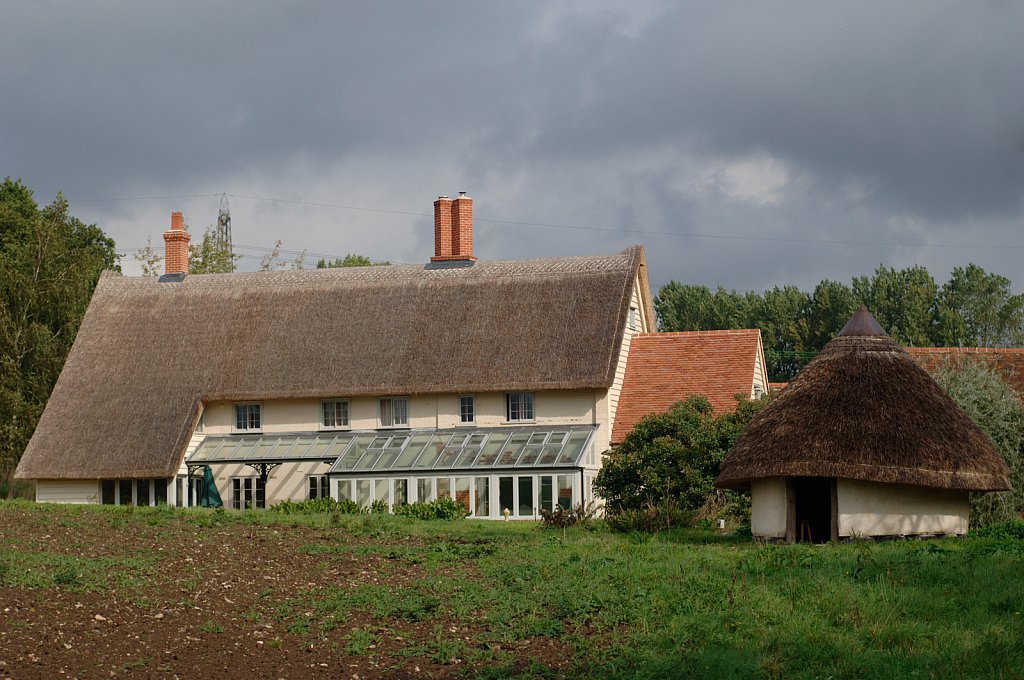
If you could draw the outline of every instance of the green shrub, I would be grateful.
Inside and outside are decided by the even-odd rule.
[[[1013,520],[1005,522],[994,524],[971,531],[970,533],[971,537],[986,538],[1013,541],[1024,541],[1024,520]]]
[[[428,503],[415,503],[395,506],[393,514],[424,520],[431,520],[435,519],[451,521],[462,519],[468,515],[465,507],[448,496]]]
[[[324,513],[358,515],[368,513],[368,508],[348,499],[338,501],[331,497],[299,501],[286,500],[271,507],[270,511],[288,515],[295,514],[313,514]]]
[[[596,514],[597,510],[592,500],[586,506],[579,504],[572,508],[565,508],[558,506],[553,512],[543,508],[540,512],[543,528],[563,528],[575,526],[585,526],[592,522]]]
[[[683,507],[678,501],[672,498],[666,498],[657,503],[648,503],[643,508],[622,510],[608,515],[606,521],[608,525],[613,531],[624,532],[641,532],[650,533],[691,526],[694,520],[694,515],[693,511]]]

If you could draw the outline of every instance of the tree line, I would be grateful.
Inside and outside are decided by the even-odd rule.
[[[789,285],[757,293],[670,282],[662,287],[654,299],[660,330],[669,331],[756,328],[761,329],[769,377],[773,381],[788,381],[845,325],[859,305],[864,304],[889,335],[906,346],[938,347],[970,346],[991,347],[1024,345],[1024,295],[1014,295],[1009,279],[972,264],[954,269],[949,280],[939,286],[925,267],[916,266],[899,269],[880,265],[871,276],[855,276],[849,285],[825,278],[810,293]]]

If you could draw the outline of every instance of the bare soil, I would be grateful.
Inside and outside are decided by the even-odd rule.
[[[339,588],[386,581],[389,588],[423,576],[424,565],[392,560],[383,569],[379,552],[357,550],[328,556],[310,553],[308,545],[345,543],[354,546],[375,540],[367,537],[340,538],[337,531],[300,526],[259,525],[229,521],[205,528],[182,516],[151,522],[92,512],[76,514],[7,508],[0,511],[0,546],[22,554],[110,560],[110,566],[95,585],[81,581],[74,571],[62,579],[49,574],[37,584],[6,585],[0,571],[0,678],[219,677],[309,678],[434,678],[472,676],[487,670],[558,676],[566,670],[571,653],[559,640],[544,636],[501,645],[479,642],[481,626],[446,616],[443,609],[425,621],[382,619],[359,607],[347,612],[330,631],[318,628],[312,610],[318,597]],[[451,567],[452,582],[473,577],[471,563]],[[52,564],[28,568],[52,571]],[[395,540],[415,544],[417,539],[403,537]],[[462,653],[440,654],[439,648]]]

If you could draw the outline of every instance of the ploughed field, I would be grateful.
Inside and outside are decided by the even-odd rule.
[[[611,534],[599,524],[583,529],[542,529],[534,524],[426,521],[381,515],[281,515],[264,511],[233,512],[155,508],[40,506],[23,502],[0,502],[0,678],[219,677],[303,678],[450,677],[1024,677],[1024,541],[1013,537],[810,546],[762,546],[745,539],[691,531],[656,536]]]

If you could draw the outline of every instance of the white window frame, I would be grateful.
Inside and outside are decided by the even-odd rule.
[[[458,397],[459,402],[458,425],[463,426],[476,425],[476,419],[475,396],[471,394],[463,394]],[[469,415],[471,416],[469,420],[464,420],[465,410],[463,407],[463,400],[469,400]]]
[[[635,307],[630,306],[628,324],[629,329],[634,331],[638,330],[639,324],[639,310]]]
[[[311,500],[331,497],[329,479],[327,475],[321,474],[319,475],[309,475],[307,478],[307,499]],[[313,495],[314,481],[315,480],[316,495]]]
[[[351,430],[351,403],[349,399],[328,399],[321,401],[320,412],[320,429],[329,431],[342,430]],[[328,425],[326,421],[326,409],[328,404],[334,404],[335,425]],[[345,423],[341,425],[337,424],[337,405],[341,403],[345,404]]]
[[[234,410],[232,424],[232,433],[262,433],[264,421],[262,411],[262,402],[236,402],[234,405]],[[252,407],[254,406],[258,408],[259,427],[252,427],[238,428],[238,409],[241,407]],[[249,422],[248,413],[246,417],[246,422]]]
[[[233,509],[242,510],[250,509],[247,504],[251,502],[253,509],[260,508],[265,508],[267,503],[266,486],[262,488],[263,496],[263,505],[259,504],[260,491],[259,487],[263,480],[258,476],[240,476],[231,478],[232,499],[231,501]],[[251,493],[251,501],[245,501],[245,496],[247,491]],[[251,489],[246,489],[245,486],[251,486]]]
[[[505,410],[506,422],[511,423],[523,423],[536,421],[536,402],[534,393],[530,392],[510,392],[505,394]],[[529,407],[529,417],[522,417],[522,406],[519,407],[519,417],[513,418],[512,400],[514,396],[521,401],[524,397],[528,397]]]
[[[410,418],[410,401],[408,397],[402,397],[383,397],[378,399],[378,425],[379,429],[408,429]],[[404,402],[404,422],[398,422],[395,418],[395,402]],[[383,417],[384,413],[384,402],[389,402],[391,422],[386,424]]]

